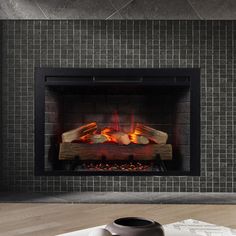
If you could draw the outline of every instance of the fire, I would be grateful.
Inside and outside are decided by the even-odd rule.
[[[129,137],[131,142],[137,144],[138,142],[138,134],[135,132],[131,133],[130,132]]]
[[[148,144],[149,142],[149,140],[143,136],[142,137],[142,133],[138,130],[134,129],[134,131],[129,133],[126,133],[121,131],[117,131],[112,128],[108,127],[107,127],[98,132],[98,131],[93,134],[92,136],[89,134],[80,137],[80,142],[86,143],[90,143],[90,144],[94,143],[93,137],[99,138],[103,137],[102,142],[104,142],[104,139],[106,143],[116,143],[123,144],[127,145],[131,143],[136,144]],[[117,129],[120,126],[116,126]]]
[[[87,143],[91,143],[92,145],[93,141],[92,142],[91,137],[97,136],[99,137],[103,136],[103,137],[106,141],[106,143],[118,143],[122,142],[119,138],[123,137],[123,142],[125,138],[126,136],[126,140],[129,139],[128,143],[125,144],[127,144],[131,143],[136,144],[147,144],[150,142],[143,136],[142,136],[140,132],[135,130],[135,131],[131,133],[127,133],[120,131],[115,131],[111,128],[107,127],[103,129],[102,128],[101,132],[98,132],[91,136],[92,135],[85,135],[80,138],[80,142]],[[126,143],[121,143],[124,144]]]
[[[135,130],[134,132],[129,134],[129,137],[132,143],[137,144],[147,144],[149,143],[149,139],[141,134],[139,131]]]
[[[117,136],[112,135],[112,133],[117,132],[121,132],[124,134],[128,135],[129,140],[130,138],[130,143],[138,144],[139,143],[138,136],[140,133],[139,131],[135,130],[135,127],[134,116],[132,112],[131,116],[130,133],[127,133],[123,132],[120,126],[120,120],[119,115],[117,111],[115,111],[112,116],[112,125],[111,127],[107,127],[101,130],[100,134],[105,136],[107,140],[107,142],[118,143]],[[86,141],[86,136],[85,138],[81,140],[84,141]]]
[[[113,130],[110,128],[104,128],[101,132],[101,134],[105,136],[106,137],[108,142],[112,142],[112,138],[111,135],[108,134]]]
[[[93,135],[97,135],[104,136],[105,139],[106,137],[106,142],[117,143],[119,143],[118,137],[115,135],[112,134],[117,133],[122,133],[121,131],[114,131],[112,128],[107,127],[103,129],[102,128],[101,132],[97,132]],[[130,141],[130,143],[139,144],[140,142],[140,133],[136,131],[132,132],[134,133],[129,133],[127,134],[123,132],[124,133],[122,134],[126,134]],[[85,135],[81,137],[80,138],[80,142],[87,143],[94,143],[91,140],[91,135],[87,134],[89,135]]]
[[[120,120],[119,115],[117,111],[116,110],[113,114],[112,119],[113,125],[112,126],[113,130],[118,131],[120,131]]]
[[[106,139],[106,142],[117,143],[126,144],[126,145],[130,143],[139,144],[140,142],[140,137],[138,137],[142,134],[139,131],[135,130],[135,125],[133,112],[131,115],[131,118],[130,133],[123,132],[120,126],[120,120],[119,115],[117,111],[115,111],[112,116],[112,123],[111,127],[107,127],[103,128],[100,132],[98,130],[92,135],[103,136],[104,139]],[[91,135],[85,135],[80,138],[81,143],[82,142],[89,143],[93,143],[93,141],[91,141]],[[119,140],[122,139],[123,139],[124,140]]]
[[[91,143],[90,140],[90,135],[85,135],[81,137],[80,136],[80,141],[86,143]]]
[[[162,144],[166,144],[168,136],[168,134],[162,131],[157,130],[148,126],[138,123],[134,123],[134,117],[131,113],[130,128],[127,132],[127,127],[123,129],[120,126],[120,121],[118,113],[114,111],[112,118],[112,124],[108,127],[100,129],[95,121],[72,130],[66,132],[62,134],[62,142],[78,142],[94,144],[103,143],[116,143],[122,145],[129,145],[130,143],[137,144],[145,145],[151,142]]]
[[[130,133],[133,133],[135,129],[135,123],[133,111],[131,115],[131,120],[130,125],[131,123],[130,128]]]

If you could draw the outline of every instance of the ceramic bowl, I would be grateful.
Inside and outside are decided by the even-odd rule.
[[[164,236],[164,231],[162,225],[152,220],[147,219],[143,218],[133,217],[127,217],[125,218],[120,218],[111,223],[106,226],[106,228],[112,235],[127,236]]]

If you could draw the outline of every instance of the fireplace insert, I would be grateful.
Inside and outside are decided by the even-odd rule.
[[[175,69],[171,68],[159,69],[106,69],[48,68],[35,68],[35,175],[200,175],[200,68],[187,68]]]

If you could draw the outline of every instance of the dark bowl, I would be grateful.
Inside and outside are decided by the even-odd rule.
[[[125,236],[164,236],[164,231],[162,225],[154,221],[148,219],[136,217],[127,217],[125,218],[120,218],[109,224],[106,227],[107,230],[114,235]]]

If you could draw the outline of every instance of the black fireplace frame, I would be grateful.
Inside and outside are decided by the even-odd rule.
[[[199,176],[200,174],[200,68],[162,68],[158,69],[148,68],[131,69],[115,68],[84,68],[80,69],[76,68],[35,68],[35,138],[34,142],[35,146],[35,167],[34,172],[36,176],[61,176],[104,175],[115,176],[119,175],[146,176]],[[169,171],[165,172],[147,171],[142,172],[140,171],[135,172],[121,171],[110,172],[102,171],[61,171],[59,170],[45,171],[44,149],[45,109],[45,86],[108,86],[112,84],[113,85],[130,84],[138,86],[146,85],[151,86],[188,86],[190,89],[190,120],[191,124],[190,131],[190,171]]]

